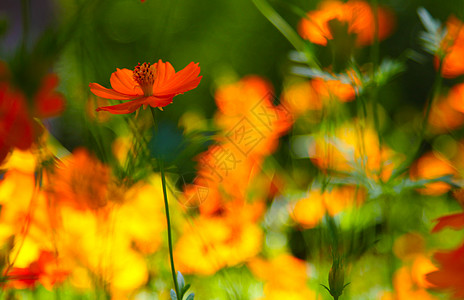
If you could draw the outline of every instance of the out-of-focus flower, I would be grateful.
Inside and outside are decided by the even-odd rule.
[[[177,73],[169,62],[164,63],[160,60],[152,64],[148,63],[138,64],[133,71],[128,69],[119,69],[111,75],[110,82],[113,89],[108,89],[96,83],[89,84],[92,93],[102,98],[126,101],[126,103],[110,106],[98,107],[97,111],[104,110],[114,114],[124,114],[131,113],[143,106],[144,108],[148,106],[161,108],[173,102],[173,97],[193,89],[197,87],[201,80],[202,76],[198,76],[200,72],[200,67],[196,64],[192,62]]]
[[[464,122],[464,117],[463,92],[464,84],[459,84],[450,89],[450,90],[446,96],[441,96],[433,102],[428,120],[429,124],[431,124],[435,130],[440,132],[452,130],[459,128]]]
[[[110,173],[109,167],[99,162],[96,158],[92,156],[84,149],[78,149],[73,152],[73,155],[68,158],[61,164],[57,166],[51,180],[51,195],[55,201],[59,201],[61,206],[65,204],[74,206],[77,209],[96,209],[104,207],[107,203],[109,195]]]
[[[152,253],[158,249],[161,243],[161,234],[165,227],[163,220],[161,195],[162,191],[154,182],[159,181],[159,176],[145,183],[140,182],[117,193],[111,191],[113,187],[109,187],[108,204],[104,207],[97,211],[77,209],[71,205],[58,205],[55,209],[55,218],[60,220],[56,222],[56,238],[60,254],[67,258],[68,262],[72,267],[71,282],[79,284],[83,288],[92,288],[92,286],[85,286],[86,279],[95,276],[104,282],[113,297],[126,297],[146,283],[148,279],[148,270],[144,255]],[[111,198],[116,196],[116,200]]]
[[[345,3],[338,1],[323,1],[318,9],[314,11],[308,12],[307,16],[299,23],[299,32],[302,37],[314,43],[326,46],[328,41],[337,38],[332,30],[330,23],[333,19],[339,22],[343,25],[346,24],[347,28],[347,34],[356,34],[356,43],[360,46],[372,44],[375,32],[375,19],[373,11],[371,7],[367,2],[361,1],[349,1]],[[379,40],[385,39],[392,31],[394,24],[394,19],[392,13],[384,8],[378,8],[377,13],[378,37]]]
[[[355,90],[351,84],[340,82],[342,81],[334,80],[312,79],[311,83],[313,87],[316,92],[321,98],[326,100],[334,98],[340,101],[345,102],[353,101],[355,98]]]
[[[8,273],[7,279],[7,286],[20,289],[27,288],[34,288],[40,282],[45,288],[51,289],[55,284],[63,282],[71,271],[63,269],[59,261],[52,252],[41,251],[38,260],[30,263],[28,267],[23,268],[15,267]]]
[[[442,290],[452,292],[452,299],[464,299],[464,244],[456,249],[448,252],[439,252],[434,255],[434,260],[439,264],[439,269],[426,275],[427,281],[431,283],[433,289]]]
[[[11,91],[8,85],[2,84],[0,88],[0,162],[2,162],[13,148],[17,148],[23,150],[30,148],[33,142],[34,136],[33,132],[34,132],[32,121],[28,115],[28,110],[23,95],[17,92]]]
[[[44,77],[40,88],[35,95],[34,102],[34,111],[33,116],[40,118],[46,118],[58,115],[64,108],[64,101],[63,96],[55,91],[55,89],[58,85],[58,76],[52,73]]]
[[[464,74],[464,62],[462,58],[464,55],[464,31],[463,24],[460,20],[453,16],[448,19],[446,26],[447,34],[442,43],[441,47],[444,53],[444,57],[442,63],[442,76],[446,78],[450,78],[455,77],[459,75]],[[435,60],[437,61],[436,65],[438,65],[438,58]]]
[[[393,280],[394,293],[386,293],[380,298],[383,300],[400,300],[417,299],[432,300],[436,298],[427,292],[427,289],[431,287],[430,283],[426,281],[426,274],[437,269],[430,260],[425,252],[425,242],[423,237],[417,233],[412,232],[403,235],[396,239],[393,247],[393,251],[396,256],[402,260],[403,266],[396,271]]]
[[[417,233],[412,232],[403,235],[397,238],[394,243],[393,248],[393,253],[399,258],[404,261],[407,261],[413,259],[418,255],[422,254],[425,250],[425,243],[424,239],[421,235]]]
[[[54,116],[60,113],[64,107],[64,101],[62,95],[54,91],[58,83],[58,77],[54,74],[49,74],[43,78],[41,83],[38,89],[31,99],[27,99],[23,92],[16,89],[8,82],[0,82],[0,163],[4,160],[10,151],[14,148],[25,150],[30,148],[37,137],[40,133],[40,127],[33,118],[46,118]]]
[[[416,179],[432,179],[437,178],[441,176],[450,175],[456,176],[457,172],[451,163],[445,158],[438,154],[434,152],[429,152],[420,157],[416,163],[412,166],[410,170],[410,174],[411,178]],[[440,195],[445,193],[449,191],[451,187],[448,183],[442,182],[434,182],[426,184],[424,188],[418,189],[418,193],[419,192],[426,195]]]
[[[53,244],[53,230],[50,225],[49,204],[47,195],[35,187],[35,178],[34,174],[36,162],[33,154],[29,152],[19,152],[15,149],[7,163],[8,169],[0,183],[0,203],[2,207],[0,215],[0,244],[7,244],[11,238],[15,245],[9,252],[8,264],[2,272],[8,281],[6,284],[18,288],[26,288],[33,287],[40,283],[49,289],[56,283],[63,281],[69,272],[69,268],[57,253],[55,256],[56,249]]]
[[[433,289],[448,291],[453,293],[452,299],[464,299],[464,243],[461,246],[454,250],[447,252],[438,252],[434,254],[434,260],[438,263],[439,267],[438,270],[429,273],[426,276],[427,281],[431,284]],[[438,232],[446,228],[457,230],[464,228],[464,213],[456,213],[454,214],[444,216],[437,219],[438,222],[432,230],[432,232]],[[462,206],[462,190],[457,190],[453,194],[458,201]]]
[[[306,228],[310,228],[314,227],[321,221],[325,214],[326,210],[323,203],[322,198],[320,191],[312,190],[309,195],[305,198],[298,201],[291,210],[292,214],[291,215],[296,222],[302,226]]]
[[[186,227],[182,235],[175,246],[175,260],[179,270],[183,273],[194,273],[208,275],[213,274],[222,268],[229,266],[233,266],[245,261],[257,255],[261,251],[263,237],[263,233],[257,224],[251,220],[240,219],[232,214],[227,217],[200,217],[196,219],[193,227]]]
[[[215,116],[215,122],[223,131],[216,136],[217,144],[213,145],[205,152],[199,155],[197,159],[199,163],[198,175],[192,186],[186,186],[184,195],[189,206],[198,206],[203,214],[213,214],[224,208],[224,202],[232,202],[237,199],[243,202],[249,199],[250,194],[254,196],[254,200],[263,200],[268,196],[259,191],[251,193],[261,170],[261,166],[265,157],[275,151],[279,141],[279,137],[286,133],[293,123],[292,114],[283,105],[274,105],[271,85],[265,80],[257,76],[248,76],[235,83],[227,84],[219,87],[215,95],[216,102],[219,109]],[[272,177],[268,177],[269,182]]]
[[[316,295],[315,292],[309,289],[306,284],[309,269],[305,261],[303,261],[288,254],[281,254],[269,260],[265,260],[261,258],[254,258],[248,262],[248,266],[254,275],[265,282],[264,289],[264,297],[259,300],[289,299],[295,300],[312,299],[316,299]]]
[[[281,97],[281,103],[292,112],[296,116],[303,114],[310,110],[319,110],[323,108],[322,102],[320,98],[316,93],[310,81],[305,81],[297,83],[291,85],[285,89]]]
[[[315,143],[310,147],[309,152],[310,157],[313,163],[323,170],[333,170],[341,172],[361,172],[372,178],[379,178],[386,180],[390,175],[394,167],[402,158],[386,146],[380,146],[377,134],[373,128],[369,127],[362,127],[357,124],[345,124],[335,129],[334,132],[327,135],[319,135],[315,137]]]
[[[457,213],[449,215],[448,215],[441,217],[436,220],[438,222],[434,227],[431,232],[436,232],[440,231],[445,228],[451,228],[455,230],[457,230],[464,229],[464,213]]]
[[[383,300],[407,300],[411,299],[436,300],[437,298],[428,293],[426,289],[431,285],[421,286],[421,281],[417,281],[417,274],[421,274],[420,275],[422,279],[428,271],[429,272],[435,268],[433,266],[429,260],[425,259],[424,261],[418,263],[418,264],[425,263],[422,269],[417,269],[416,271],[412,271],[409,266],[404,266],[397,270],[394,275],[393,282],[394,289],[394,293],[387,292],[382,295],[380,299]]]
[[[59,167],[52,176],[43,175],[44,193],[35,187],[35,164],[31,164],[28,159],[16,159],[14,152],[8,163],[10,168],[0,183],[0,242],[5,243],[14,235],[14,246],[9,255],[12,263],[9,270],[4,271],[7,277],[15,280],[14,284],[31,284],[40,283],[46,287],[59,282],[66,275],[71,278],[70,283],[80,288],[94,288],[94,283],[88,278],[96,278],[104,284],[113,297],[128,297],[137,289],[144,285],[148,279],[148,269],[144,256],[155,252],[160,246],[165,225],[163,215],[162,190],[158,183],[160,177],[151,177],[132,186],[116,186],[107,167],[83,150],[78,150]],[[40,257],[44,252],[58,255],[55,260],[45,260]],[[14,162],[27,164],[18,169],[13,166]],[[36,281],[24,281],[25,276]]]
[[[305,228],[311,228],[316,226],[322,219],[327,212],[331,217],[342,211],[351,207],[355,204],[361,204],[364,198],[364,192],[353,187],[345,186],[347,187],[334,188],[331,190],[327,190],[322,193],[319,189],[314,189],[309,192],[308,196],[298,201],[290,207],[292,217],[297,223]]]

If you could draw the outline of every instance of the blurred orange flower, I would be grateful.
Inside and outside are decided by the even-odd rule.
[[[302,114],[310,110],[322,110],[322,102],[316,93],[310,81],[304,81],[293,84],[286,88],[282,94],[281,99],[281,103],[290,110],[293,114],[297,116]]]
[[[56,202],[60,202],[60,205],[70,205],[77,209],[96,209],[104,207],[107,203],[109,194],[110,174],[110,168],[102,163],[95,157],[89,154],[87,150],[83,149],[78,149],[73,152],[73,155],[65,159],[62,163],[57,166],[50,182],[54,183],[50,187],[51,191],[51,195]]]
[[[429,152],[420,157],[416,163],[411,167],[410,172],[410,177],[413,179],[432,179],[447,175],[457,175],[457,172],[453,165],[445,158],[438,154],[434,152]],[[418,193],[419,192],[426,195],[440,195],[445,193],[449,191],[451,187],[448,183],[442,182],[434,182],[426,184],[424,188],[418,189]]]
[[[264,159],[274,151],[278,145],[280,137],[289,129],[293,122],[290,112],[282,105],[274,105],[273,100],[272,86],[265,80],[257,76],[246,76],[237,82],[220,86],[215,93],[215,98],[218,109],[214,119],[216,123],[223,131],[215,137],[217,144],[210,146],[208,150],[198,156],[198,175],[191,186],[184,186],[185,204],[189,206],[199,206],[201,214],[213,214],[224,208],[224,203],[237,200],[241,203],[247,202],[253,194],[253,201],[265,200],[269,193],[269,189],[255,189]],[[271,176],[267,178],[270,185]]]
[[[435,130],[439,132],[443,132],[453,130],[458,128],[463,125],[464,121],[464,104],[463,100],[464,84],[458,84],[451,88],[447,95],[441,95],[433,102],[428,120],[429,124],[431,124]]]
[[[394,293],[389,292],[382,294],[381,300],[408,300],[412,299],[431,300],[436,300],[437,298],[428,293],[426,289],[431,286],[423,279],[426,273],[435,269],[429,260],[425,258],[419,258],[414,262],[413,266],[404,266],[400,268],[395,272],[393,280]]]
[[[30,148],[33,142],[33,126],[32,122],[29,118],[27,111],[27,107],[24,98],[22,94],[17,92],[11,91],[9,87],[5,84],[0,85],[0,146],[0,162],[2,162],[13,148],[17,148],[23,150]]]
[[[460,20],[453,16],[448,19],[446,26],[447,34],[443,41],[441,47],[444,53],[444,57],[442,63],[442,76],[446,78],[450,78],[455,77],[459,75],[464,74],[464,61],[462,58],[464,55],[464,31],[463,24]],[[436,66],[438,66],[438,58],[436,58]]]
[[[330,99],[333,97],[343,102],[347,102],[355,100],[355,90],[352,85],[348,83],[344,83],[338,80],[334,80],[312,79],[311,83],[314,89],[319,96],[324,99]]]
[[[254,275],[265,282],[264,287],[264,297],[258,299],[263,300],[274,300],[281,299],[302,300],[317,299],[316,293],[308,288],[306,284],[309,268],[305,261],[299,259],[288,254],[281,254],[269,260],[265,260],[261,258],[254,258],[248,262],[248,266]]]
[[[315,143],[309,148],[309,155],[313,163],[320,168],[324,170],[333,170],[341,172],[362,172],[372,178],[380,178],[384,180],[388,179],[394,167],[398,164],[402,157],[386,146],[379,144],[378,135],[373,128],[356,124],[347,123],[340,126],[333,131],[326,135],[319,134],[315,138]]]
[[[240,219],[235,216],[231,215],[228,217],[200,217],[195,220],[194,225],[185,228],[182,235],[176,244],[174,253],[176,263],[179,269],[183,273],[193,273],[206,275],[210,275],[223,268],[229,266],[233,266],[245,261],[255,256],[261,251],[263,238],[263,233],[259,226],[250,220]]]
[[[177,73],[169,62],[164,63],[160,59],[157,63],[152,64],[148,63],[138,64],[133,71],[128,69],[119,69],[111,75],[110,82],[113,89],[108,89],[96,83],[90,83],[89,85],[91,92],[100,97],[108,99],[127,101],[126,103],[110,106],[98,107],[97,111],[104,110],[114,114],[125,114],[133,112],[142,106],[145,108],[148,106],[160,108],[172,103],[173,97],[193,89],[197,87],[201,80],[202,76],[198,76],[200,72],[200,67],[196,64],[192,62]]]
[[[45,251],[41,251],[38,260],[31,263],[28,267],[24,268],[15,267],[8,273],[7,280],[7,286],[20,289],[25,288],[34,288],[39,282],[48,289],[51,289],[55,284],[63,282],[67,277],[70,271],[62,269],[62,266],[57,258],[53,253]]]
[[[298,201],[290,208],[292,217],[297,223],[305,228],[311,228],[316,226],[322,219],[327,212],[332,217],[346,209],[348,209],[354,205],[358,205],[362,203],[364,199],[364,191],[349,186],[339,187],[324,191],[323,193],[318,189],[314,189],[309,192],[308,196]]]
[[[443,229],[448,227],[456,230],[463,229],[464,229],[464,213],[457,213],[449,215],[448,215],[441,217],[436,220],[438,223],[436,224],[432,230],[432,232],[437,232],[442,230]]]
[[[464,244],[458,248],[449,252],[439,252],[434,255],[434,259],[439,263],[439,270],[430,273],[426,275],[427,280],[433,285],[433,289],[443,290],[452,292],[453,299],[464,299]]]
[[[61,94],[54,91],[58,83],[58,77],[54,74],[49,74],[43,78],[40,87],[33,97],[30,104],[24,94],[6,82],[0,83],[0,163],[4,160],[10,151],[14,148],[25,150],[31,147],[36,138],[40,133],[40,128],[33,118],[46,118],[54,116],[61,112],[64,108],[64,100]]]
[[[328,41],[335,38],[330,26],[330,21],[335,20],[347,25],[347,34],[356,34],[356,43],[360,46],[370,45],[374,41],[375,24],[375,20],[373,11],[371,7],[367,2],[354,0],[345,3],[338,1],[322,1],[318,10],[308,12],[307,17],[302,20],[299,25],[299,32],[302,37],[314,43],[326,46]],[[382,8],[378,8],[377,14],[378,30],[378,39],[381,40],[387,37],[392,31],[394,24],[394,19],[392,13],[386,9]]]

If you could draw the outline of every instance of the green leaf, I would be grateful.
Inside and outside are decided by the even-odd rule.
[[[181,294],[184,295],[185,295],[185,294],[190,287],[191,285],[190,284],[186,284],[185,287],[184,286],[182,290],[181,288]]]
[[[188,300],[194,300],[194,293],[193,293],[189,294],[189,296],[185,299]]]
[[[177,296],[175,291],[174,291],[172,288],[170,292],[171,300],[177,300]]]
[[[425,29],[425,30],[418,35],[423,45],[424,50],[431,54],[440,56],[444,55],[441,50],[442,42],[446,35],[446,29],[443,29],[440,21],[433,18],[425,8],[419,7],[417,11],[419,17]]]
[[[183,293],[184,295],[183,291],[185,286],[185,281],[183,277],[183,276],[179,270],[177,273],[177,278],[178,286],[182,297]]]

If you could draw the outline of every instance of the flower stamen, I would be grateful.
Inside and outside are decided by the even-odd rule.
[[[156,76],[156,70],[155,66],[150,64],[151,63],[145,63],[141,64],[139,63],[134,69],[133,73],[133,77],[136,82],[137,82],[144,93],[144,96],[152,96],[153,94],[153,86]]]

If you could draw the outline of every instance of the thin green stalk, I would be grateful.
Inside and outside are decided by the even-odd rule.
[[[371,75],[373,79],[374,79],[379,65],[379,40],[378,36],[379,32],[378,6],[378,0],[372,0],[372,7],[374,19],[374,37],[373,44],[371,48],[371,58],[373,66]],[[377,82],[373,80],[374,84],[371,94],[375,130],[376,130],[378,138],[378,150],[380,155],[382,148],[382,136],[380,130],[379,112],[378,110],[379,106],[378,101],[378,94],[379,88]],[[383,159],[381,159],[379,169],[379,181],[382,182],[381,176],[383,168]]]
[[[168,238],[168,242],[170,258],[171,271],[174,283],[176,295],[180,298],[180,293],[177,280],[175,267],[174,262],[173,254],[172,239],[171,225],[170,218],[169,207],[166,188],[166,182],[164,168],[164,162],[161,156],[158,159],[161,175],[162,184],[164,200],[166,218],[167,224]],[[155,131],[156,132],[158,131],[158,127],[156,121],[156,112],[154,108],[150,107],[152,114],[154,123]],[[182,299],[177,299],[180,300]]]
[[[307,64],[311,67],[315,68],[320,69],[318,62],[312,54],[304,50],[306,49],[304,41],[300,37],[290,25],[282,18],[266,0],[252,0],[253,3],[263,16],[267,18],[283,35],[292,45],[298,52],[305,54],[307,60]]]
[[[180,294],[177,280],[176,276],[176,272],[174,262],[172,244],[172,236],[171,229],[170,218],[166,188],[166,183],[164,169],[164,163],[162,159],[160,159],[159,161],[162,183],[164,200],[166,217],[167,221],[168,239],[170,258],[171,270],[175,287],[176,295],[180,298]]]
[[[298,35],[288,23],[269,5],[266,0],[251,0],[254,4],[263,15],[283,34],[294,47],[297,51],[302,52],[304,51],[304,45],[301,39]]]

